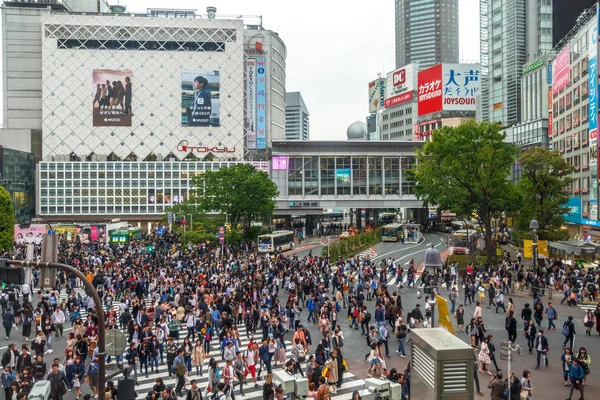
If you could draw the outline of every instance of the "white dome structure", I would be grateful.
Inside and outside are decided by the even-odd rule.
[[[347,140],[365,140],[367,131],[367,126],[365,122],[357,121],[349,125],[347,129]]]

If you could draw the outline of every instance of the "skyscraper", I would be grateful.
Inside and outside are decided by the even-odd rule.
[[[504,126],[513,125],[521,120],[521,80],[525,63],[552,50],[552,0],[480,0],[480,27],[482,90],[482,119],[499,122]]]
[[[304,102],[300,92],[289,92],[285,94],[286,110],[285,138],[287,140],[309,140],[310,136],[309,127],[309,113],[307,107]]]
[[[440,63],[459,63],[459,11],[458,0],[395,0],[395,27],[396,69],[411,63],[419,63],[421,70]]]
[[[555,0],[552,5],[553,9],[553,15],[552,19],[553,23],[553,46],[556,46],[560,40],[564,38],[575,25],[578,18],[584,10],[594,6],[597,2],[597,0],[571,0],[567,1]]]

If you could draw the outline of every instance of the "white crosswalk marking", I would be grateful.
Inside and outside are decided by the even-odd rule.
[[[153,387],[158,377],[162,377],[165,385],[176,387],[177,382],[175,376],[169,379],[166,363],[166,353],[165,356],[165,363],[160,365],[157,371],[151,372],[150,365],[148,369],[149,373],[148,378],[138,370],[138,384],[134,387],[138,394],[138,398],[143,398]],[[357,377],[353,374],[349,372],[344,372],[343,377],[344,382],[335,395],[332,394],[331,398],[335,400],[350,400],[352,396],[352,391],[364,389],[365,384],[364,380]],[[262,385],[265,381],[259,380],[259,387],[255,388],[251,376],[248,375],[244,384],[244,396],[240,395],[239,387],[236,382],[234,391],[236,399],[257,399],[262,397],[263,393]],[[206,357],[202,368],[203,376],[196,375],[196,370],[193,366],[189,376],[190,380],[195,379],[198,383],[198,387],[204,390],[208,385],[208,364],[210,357]],[[247,349],[248,343],[247,333],[245,324],[240,324],[238,328],[241,340],[240,351]],[[220,344],[214,339],[211,343],[211,356],[215,357],[222,366],[223,362],[220,353]],[[292,342],[289,340],[285,340],[287,358],[291,357],[291,350]],[[181,342],[187,334],[187,327],[183,324],[179,333]],[[83,321],[87,316],[87,312],[83,306],[80,310]],[[68,294],[63,290],[61,293],[61,300],[68,300]],[[284,366],[280,365],[273,365],[273,371],[282,370]],[[118,302],[113,302],[113,309],[119,314]],[[266,368],[262,368],[261,377],[263,380],[266,375]],[[302,364],[302,370],[306,373],[306,365]],[[286,335],[291,338],[291,332]],[[260,337],[259,330],[256,336]],[[115,378],[114,382],[120,378]],[[185,386],[189,389],[189,384]],[[257,365],[257,374],[259,369]]]

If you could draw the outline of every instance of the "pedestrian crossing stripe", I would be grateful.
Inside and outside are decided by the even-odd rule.
[[[159,364],[159,368],[153,372],[150,366],[150,360],[148,360],[148,378],[144,375],[137,364],[138,383],[135,387],[139,399],[143,397],[152,390],[157,378],[161,377],[165,385],[176,387],[177,381],[175,374],[170,378],[168,373],[165,354],[164,364]],[[237,400],[257,399],[263,396],[263,385],[266,374],[266,367],[262,367],[261,376],[258,375],[261,366],[257,363],[257,380],[259,387],[255,389],[251,374],[247,375],[243,386],[244,395],[240,394],[239,382],[234,382],[234,393]],[[353,391],[365,389],[365,381],[349,372],[343,372],[343,386],[338,388],[336,393],[331,395],[331,400],[351,400]],[[208,364],[211,357],[215,357],[222,366],[224,362],[220,355],[220,343],[212,340],[210,355],[206,357],[202,366],[202,376],[197,375],[195,365],[190,372],[189,380],[196,380],[200,389],[204,392],[208,385]],[[247,348],[249,341],[245,324],[241,324],[237,326],[240,336],[240,343],[239,350],[243,351]],[[286,360],[291,356],[292,341],[285,340],[286,350]],[[179,342],[182,342],[187,334],[187,326],[181,325]],[[283,370],[284,363],[272,366],[272,372]],[[83,307],[79,310],[84,321],[87,316],[87,310]],[[61,294],[61,299],[68,299],[68,294],[63,290]],[[113,303],[113,308],[119,315],[119,305]],[[306,371],[306,363],[302,367],[304,374]],[[131,372],[129,377],[133,378],[135,373]],[[258,331],[256,336],[260,339],[261,335]],[[185,387],[190,387],[187,383]]]

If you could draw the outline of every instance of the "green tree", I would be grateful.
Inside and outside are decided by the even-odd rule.
[[[508,179],[517,152],[513,145],[505,142],[505,134],[500,132],[497,124],[468,122],[457,127],[444,127],[434,132],[430,142],[425,143],[423,150],[417,150],[417,162],[411,171],[414,178],[417,182],[415,192],[418,198],[424,201],[425,206],[437,204],[440,209],[453,211],[460,215],[477,215],[483,226],[488,261],[492,260],[495,249],[492,242],[492,219],[497,213],[515,208],[517,203],[516,190]]]
[[[15,221],[13,204],[9,192],[4,187],[0,186],[0,252],[8,251],[11,250],[14,244],[14,227]]]
[[[275,184],[266,172],[257,170],[250,164],[237,164],[226,168],[222,168],[217,171],[207,171],[200,175],[195,176],[192,180],[193,188],[193,198],[186,202],[186,205],[193,204],[199,212],[205,213],[214,212],[219,212],[228,216],[229,221],[233,227],[240,225],[248,228],[253,220],[269,218],[275,207],[275,200],[279,193]]]
[[[569,208],[564,206],[568,199],[568,193],[563,190],[574,180],[569,175],[576,170],[557,152],[539,147],[535,147],[523,152],[518,159],[522,169],[521,176],[517,184],[518,192],[522,200],[522,205],[515,216],[515,230],[519,238],[531,238],[532,233],[529,228],[529,224],[532,219],[536,219],[539,223],[538,238],[544,240],[559,240],[568,239],[568,232],[560,230],[564,222],[564,214],[568,213]]]

